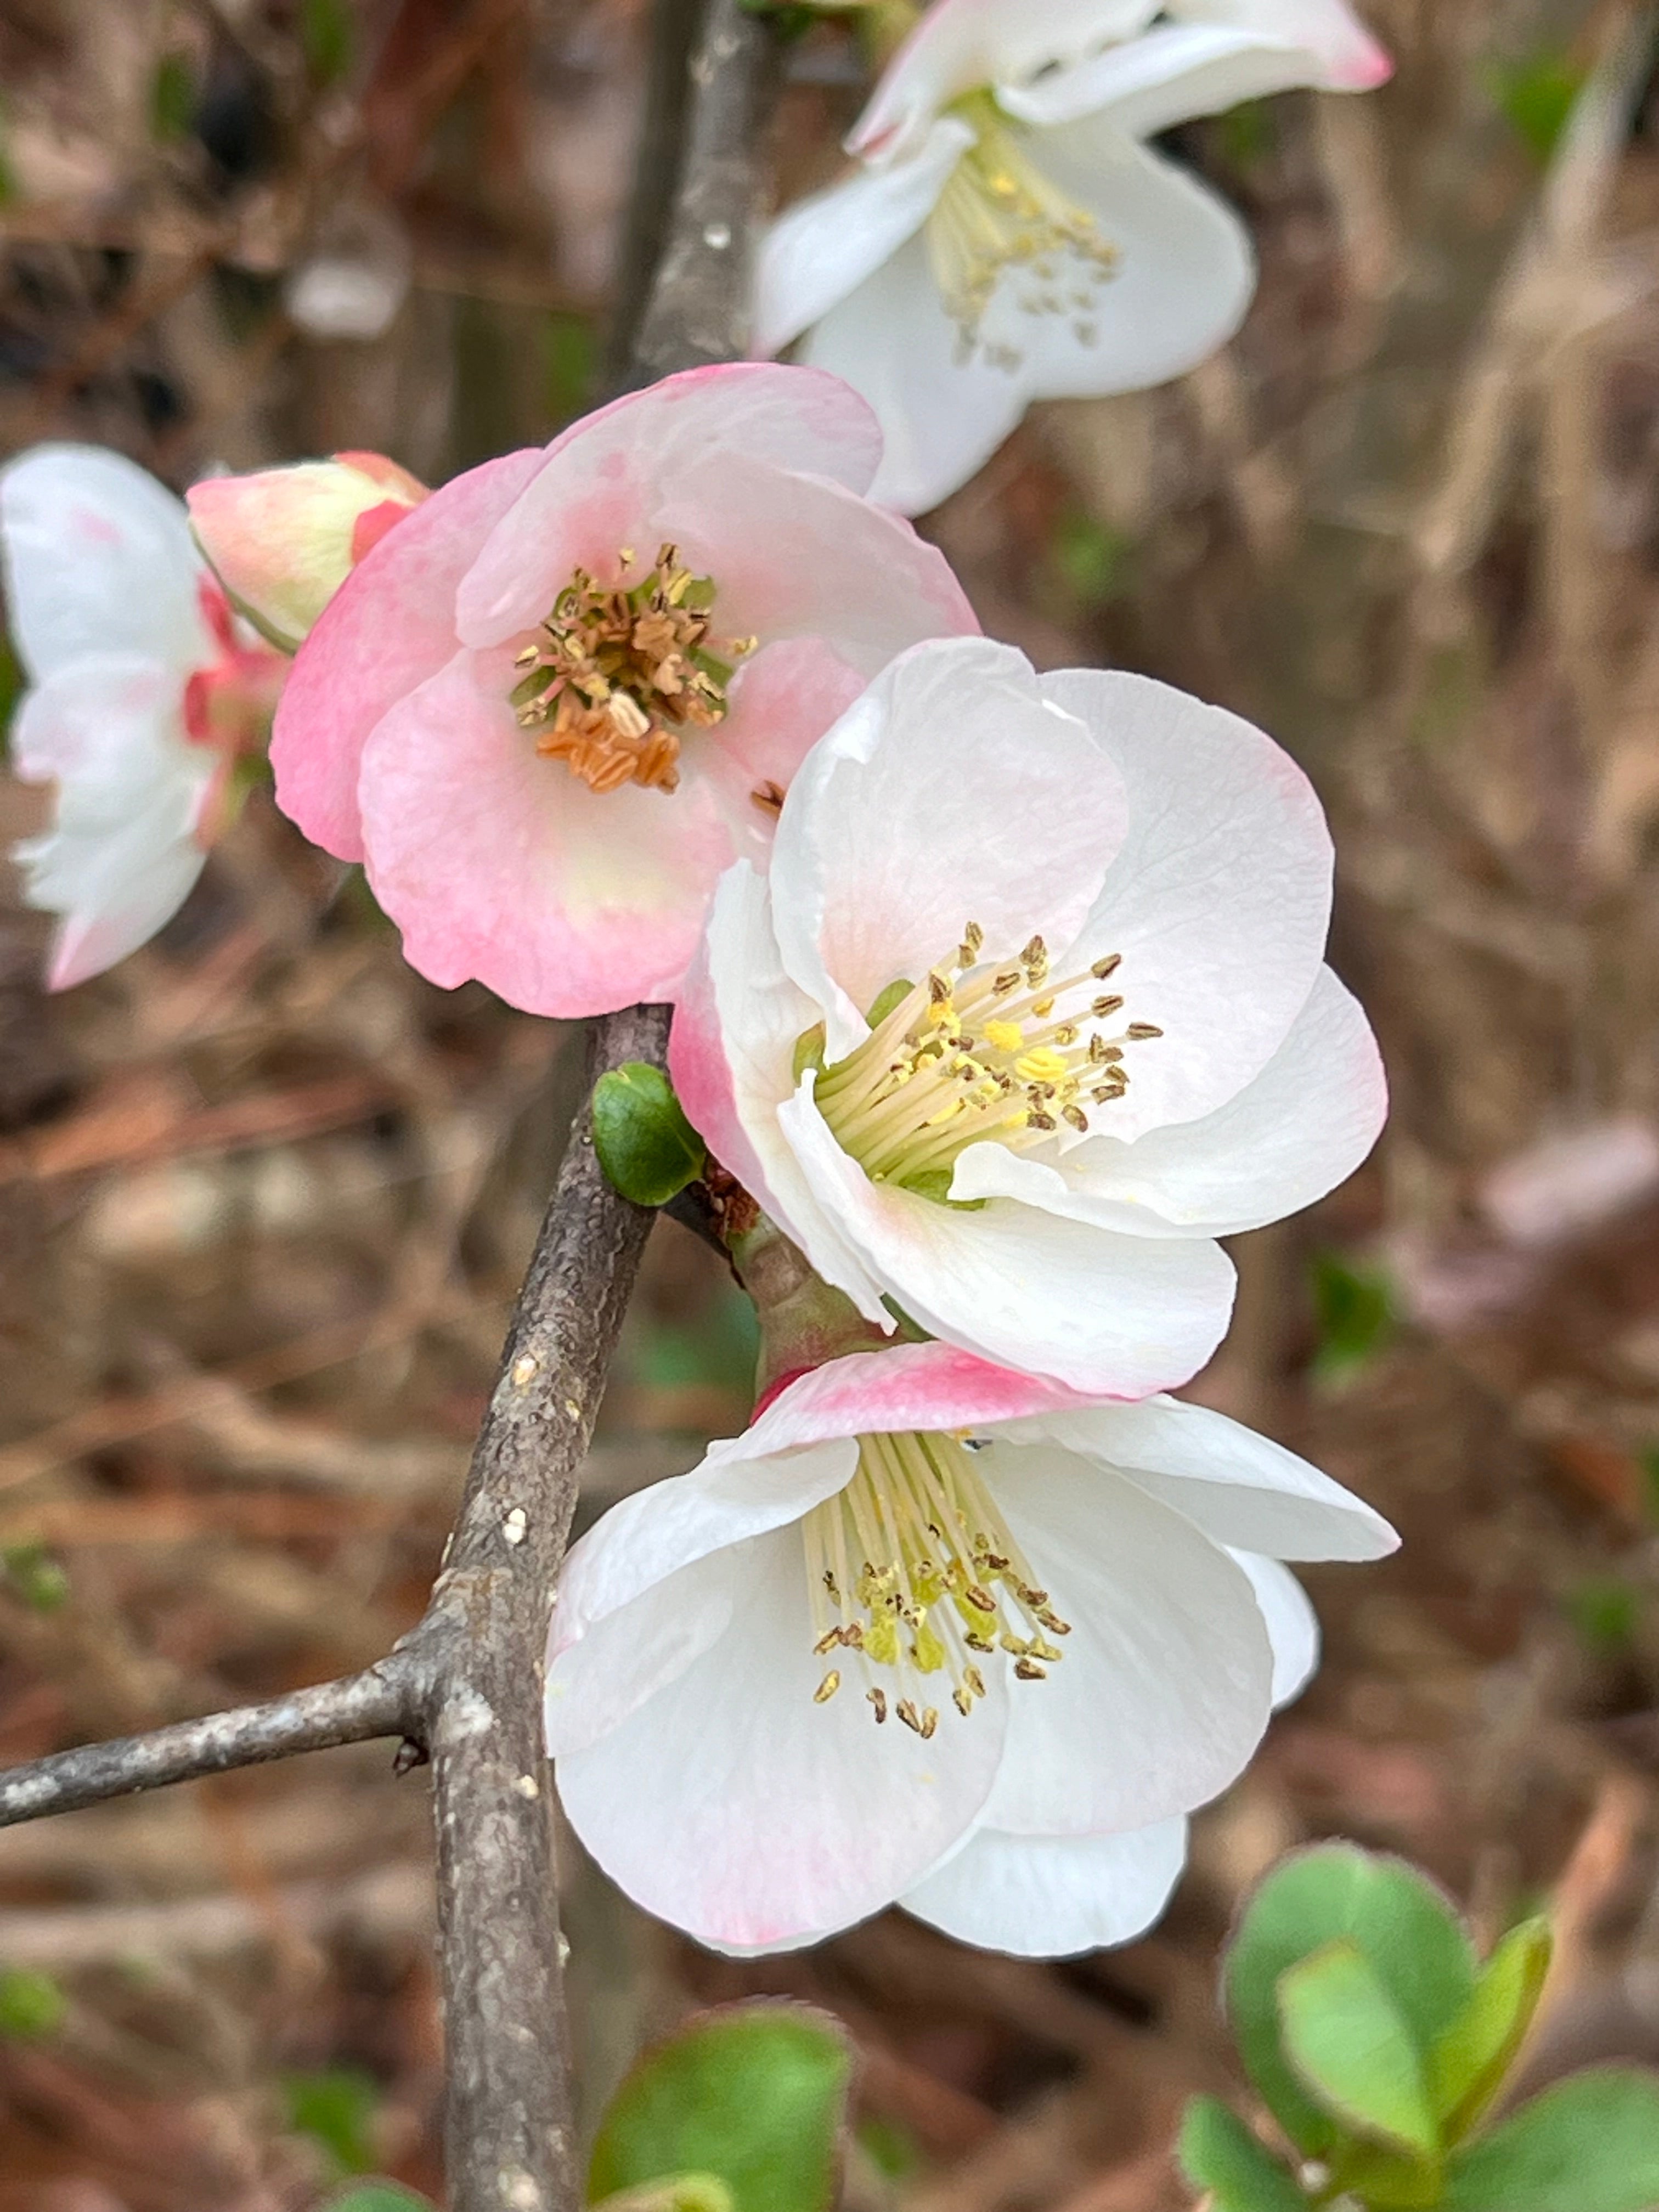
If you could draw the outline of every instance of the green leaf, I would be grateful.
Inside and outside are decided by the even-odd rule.
[[[318,2212],[435,2212],[428,2199],[393,2182],[378,2179],[349,2185],[325,2199]]]
[[[1592,1655],[1605,1659],[1617,1658],[1630,1650],[1641,1624],[1642,1600],[1637,1588],[1614,1576],[1593,1577],[1577,1583],[1563,1599],[1564,1610],[1580,1641]]]
[[[307,67],[313,82],[320,87],[331,86],[349,73],[356,53],[356,27],[346,0],[302,0],[300,21],[301,41]]]
[[[1318,1254],[1313,1261],[1311,1283],[1318,1338],[1313,1372],[1325,1384],[1340,1384],[1355,1376],[1387,1344],[1395,1328],[1392,1295],[1386,1278],[1375,1269],[1358,1267],[1334,1253]]]
[[[633,1062],[603,1074],[595,1087],[592,1103],[593,1143],[602,1167],[614,1187],[637,1204],[653,1207],[664,1205],[702,1173],[707,1151],[687,1120],[665,1072],[650,1063]]]
[[[358,2069],[343,2067],[286,2075],[283,2082],[289,2127],[295,2133],[307,2136],[322,2146],[342,2172],[351,2174],[369,2172],[376,2162],[371,2140],[380,2094],[374,2078]]]
[[[1548,163],[1584,82],[1584,71],[1569,62],[1562,53],[1543,51],[1523,62],[1495,70],[1490,78],[1492,94],[1507,120],[1540,164]]]
[[[1278,1998],[1285,2051],[1304,2085],[1348,2130],[1428,2160],[1439,2150],[1438,2129],[1425,2081],[1422,2060],[1407,2022],[1362,1951],[1350,1938],[1334,1941],[1288,1969],[1278,1980]]]
[[[175,52],[164,54],[157,64],[150,86],[150,134],[157,143],[178,143],[188,135],[194,119],[197,103],[196,84],[190,64],[185,55]]]
[[[55,2034],[67,2013],[67,2001],[56,1980],[38,1970],[0,1970],[0,2037],[21,2040],[38,2040]]]
[[[70,1577],[60,1561],[40,1543],[24,1543],[0,1550],[0,1565],[6,1580],[24,1604],[38,1613],[47,1613],[59,1610],[68,1601],[70,1592]]]
[[[834,2199],[851,2063],[848,2039],[836,2021],[805,2006],[765,2002],[727,2008],[704,2016],[640,2062],[624,2081],[602,2121],[587,2179],[591,2202],[659,2179],[690,2172],[716,2176],[730,2191],[735,2212],[827,2212]]]
[[[733,2212],[733,2198],[725,2184],[711,2174],[684,2174],[623,2191],[599,2201],[594,2212]]]
[[[1261,2144],[1230,2108],[1214,2098],[1201,2095],[1188,2102],[1176,2149],[1182,2172],[1194,2187],[1212,2192],[1215,2212],[1306,2212],[1308,2200],[1284,2166]]]
[[[1542,1990],[1551,1955],[1552,1938],[1547,1922],[1534,1918],[1517,1926],[1504,1937],[1480,1972],[1475,1992],[1464,2013],[1437,2040],[1430,2054],[1429,2074],[1431,2094],[1448,2140],[1455,2141],[1468,2131],[1499,2088],[1528,2028]]]
[[[1476,1986],[1474,1957],[1453,1911],[1431,1884],[1401,1861],[1333,1844],[1291,1855],[1273,1869],[1245,1907],[1228,1952],[1223,1976],[1226,2002],[1243,2063],[1259,2090],[1292,2141],[1310,2155],[1324,2156],[1338,2140],[1339,2129],[1304,2090],[1282,2049],[1277,1992],[1279,1978],[1302,1959],[1339,1938],[1350,1937],[1370,1965],[1402,2018],[1419,2051],[1425,2054],[1467,2008]]]
[[[1463,2147],[1450,2160],[1440,2212],[1652,2212],[1659,2204],[1659,2077],[1633,2069],[1600,2069],[1578,2075],[1546,2091],[1485,2136]]]

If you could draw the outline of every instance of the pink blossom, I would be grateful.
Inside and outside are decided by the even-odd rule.
[[[973,614],[941,556],[864,496],[880,462],[880,433],[867,404],[831,375],[799,368],[737,363],[686,374],[613,403],[540,450],[517,452],[454,479],[409,515],[347,578],[299,653],[272,739],[277,800],[311,837],[342,859],[361,860],[415,967],[441,985],[481,980],[516,1006],[576,1018],[674,992],[692,957],[716,878],[736,859],[765,864],[781,801],[806,750],[896,653],[926,636],[975,631]]]

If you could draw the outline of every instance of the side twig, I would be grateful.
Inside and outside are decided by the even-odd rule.
[[[571,2121],[550,1810],[542,1747],[541,1650],[585,1451],[652,1216],[615,1194],[598,1167],[585,1112],[574,1132],[523,1287],[441,1572],[423,1619],[392,1655],[362,1674],[275,1700],[115,1742],[73,1749],[0,1773],[0,1827],[149,1788],[345,1742],[399,1735],[433,1764],[441,1957],[447,2050],[447,2163],[453,2212],[574,2212],[581,2202]],[[702,40],[692,62],[688,141],[683,164],[653,151],[658,174],[681,177],[665,250],[629,372],[632,383],[744,354],[749,250],[758,185],[756,148],[777,66],[772,33],[737,0],[709,0]],[[665,1054],[668,1009],[640,1006],[603,1019],[592,1034],[590,1072]],[[664,6],[658,21],[673,26],[680,11]]]

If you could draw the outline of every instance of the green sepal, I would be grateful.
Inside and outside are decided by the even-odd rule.
[[[1548,1923],[1534,1918],[1517,1926],[1498,1944],[1481,1970],[1474,1996],[1462,2014],[1429,2052],[1429,2085],[1446,2142],[1455,2142],[1468,2131],[1496,2094],[1526,2035],[1542,1991],[1553,1948]]]
[[[686,2173],[629,2189],[598,2201],[592,2212],[735,2212],[732,2193],[719,2178],[712,2174]]]
[[[872,1030],[910,994],[915,987],[909,979],[900,977],[891,981],[879,993],[867,1011],[866,1018]]]
[[[1286,1970],[1279,1979],[1277,1995],[1284,2051],[1302,2084],[1345,2130],[1425,2160],[1439,2151],[1439,2130],[1425,2081],[1423,2060],[1407,2024],[1364,1954],[1351,1938],[1342,1937],[1322,1947]]]
[[[1450,2159],[1438,2212],[1653,2212],[1659,2205],[1659,2076],[1633,2069],[1606,2069],[1581,2073],[1547,2089],[1487,2134],[1464,2145]]]
[[[1307,2212],[1308,2199],[1285,2166],[1256,2138],[1228,2106],[1210,2096],[1192,2099],[1185,2111],[1176,2153],[1182,2172],[1194,2187],[1212,2192],[1214,2212]]]
[[[927,1169],[899,1180],[894,1186],[911,1192],[933,1202],[949,1206],[957,1210],[969,1211],[981,1210],[990,1203],[988,1199],[981,1198],[967,1200],[957,1200],[951,1198],[950,1193],[954,1176],[954,1168]]]
[[[435,2212],[430,2200],[392,2181],[378,2179],[354,2183],[325,2198],[318,2212]]]
[[[798,1087],[805,1073],[811,1068],[820,1073],[823,1073],[826,1041],[825,1025],[820,1022],[801,1034],[796,1040],[792,1058],[793,1081]]]
[[[603,1074],[594,1087],[592,1118],[594,1150],[609,1180],[622,1194],[643,1206],[662,1206],[703,1172],[707,1150],[686,1118],[665,1073],[648,1062],[632,1062]]]

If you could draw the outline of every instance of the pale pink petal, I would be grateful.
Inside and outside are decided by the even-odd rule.
[[[183,502],[136,464],[102,447],[55,444],[33,447],[0,469],[0,548],[10,631],[27,674],[37,683],[88,654],[135,654],[156,659],[184,673],[217,657],[200,607],[199,586],[206,570],[191,539]]]
[[[1105,745],[1083,725],[1048,706],[1029,663],[1014,649],[977,638],[919,645],[893,662],[808,757],[779,824],[773,862],[774,922],[785,968],[824,1011],[830,1060],[840,1058],[867,1036],[866,1008],[896,977],[918,978],[952,953],[970,920],[985,930],[987,960],[1012,957],[1037,930],[1056,945],[1067,942],[1087,911],[1126,830],[1122,792]]]
[[[1291,40],[1319,57],[1323,75],[1316,81],[1332,89],[1373,89],[1386,82],[1393,73],[1392,58],[1342,0],[1164,0],[1169,14],[1184,21],[1223,26]]]
[[[820,372],[772,363],[739,362],[685,372],[621,398],[574,425],[548,447],[518,501],[496,522],[469,568],[458,596],[458,635],[477,648],[497,644],[539,623],[576,568],[611,575],[624,549],[648,563],[658,548],[636,541],[647,533],[661,485],[692,463],[726,454],[788,473],[828,477],[862,494],[873,478],[880,453],[880,431],[868,409],[848,386]]]
[[[1130,825],[1079,942],[1091,953],[1123,955],[1113,987],[1127,999],[1123,1019],[1156,1024],[1164,1034],[1133,1052],[1128,1093],[1112,1108],[1111,1128],[1127,1141],[1166,1122],[1195,1120],[1237,1094],[1272,1058],[1308,1000],[1321,966],[1329,912],[1332,850],[1322,812],[1305,775],[1275,743],[1243,719],[1147,678],[1116,672],[1065,671],[1042,678],[1044,694],[1093,727],[1109,750],[1127,787]]]
[[[1019,82],[1050,66],[1071,62],[1109,40],[1132,37],[1157,15],[1160,0],[934,0],[893,58],[847,143],[850,150],[874,155],[906,149],[936,114],[958,96],[980,88]]]
[[[730,711],[718,727],[696,738],[696,772],[718,795],[731,835],[732,852],[763,872],[769,860],[778,817],[773,795],[787,793],[809,749],[864,690],[866,679],[822,638],[801,636],[764,646],[740,667],[730,689]]]
[[[585,1845],[623,1891],[647,1910],[706,1942],[750,1949],[806,1941],[878,1911],[939,1862],[975,1820],[988,1795],[1001,1757],[1007,1705],[999,1679],[967,1722],[950,1710],[931,1741],[893,1723],[878,1727],[854,1678],[824,1704],[813,1702],[825,1665],[814,1653],[800,1536],[787,1528],[744,1543],[745,1600],[721,1640],[597,1746],[557,1761],[556,1783],[567,1813]]]
[[[730,846],[712,792],[690,781],[672,795],[634,786],[598,796],[559,763],[542,757],[507,703],[514,678],[510,653],[460,654],[384,715],[363,744],[359,794],[368,876],[380,903],[403,931],[405,956],[422,974],[446,987],[476,978],[526,1012],[572,1018],[664,996],[676,984],[696,947],[702,910]]]
[[[1097,1133],[1049,1158],[1015,1155],[999,1145],[976,1144],[960,1155],[951,1188],[957,1200],[1006,1196],[1131,1235],[1225,1237],[1280,1219],[1312,1203],[1346,1180],[1369,1154],[1385,1119],[1388,1093],[1380,1056],[1362,1009],[1326,967],[1284,1042],[1260,1074],[1227,1103],[1199,1119],[1155,1128],[1128,1145],[1109,1133],[1117,1109],[1109,1105],[1095,1116]],[[1143,1048],[1157,1052],[1162,1039]]]
[[[1316,1672],[1322,1651],[1319,1620],[1302,1584],[1276,1559],[1237,1549],[1230,1553],[1250,1581],[1272,1644],[1273,1660],[1272,1703],[1277,1711],[1300,1697]]]
[[[1175,1819],[1115,1835],[1049,1837],[1012,1835],[988,1826],[976,1830],[962,1850],[899,1899],[906,1910],[963,1942],[1028,1958],[1064,1957],[1129,1942],[1146,1932],[1161,1916],[1186,1862],[1188,1822]]]
[[[1251,1583],[1235,1561],[1184,1518],[1144,1492],[1066,1452],[1009,1443],[999,1435],[975,1455],[975,1471],[988,1485],[1055,1612],[1072,1626],[1045,1680],[1012,1682],[1007,1747],[985,1822],[1019,1834],[1088,1834],[1140,1826],[1184,1813],[1212,1798],[1236,1778],[1259,1744],[1271,1711],[1273,1650]]]
[[[975,140],[972,128],[953,117],[933,124],[912,155],[882,168],[865,167],[785,210],[762,240],[755,281],[753,349],[760,356],[775,356],[854,291],[921,228],[963,152]]]
[[[1012,1440],[1048,1438],[1074,1455],[1115,1471],[1182,1515],[1215,1543],[1287,1559],[1373,1560],[1395,1550],[1399,1540],[1391,1527],[1360,1499],[1287,1449],[1212,1410],[1169,1398],[1152,1397],[1140,1403],[1037,1414],[1012,1431]]]
[[[298,654],[277,709],[270,748],[277,802],[312,840],[343,860],[363,858],[357,789],[362,752],[370,732],[388,708],[446,665],[456,651],[455,593],[483,534],[540,464],[542,455],[532,448],[486,464],[442,486],[367,555],[329,603]]]
[[[1303,44],[1267,28],[1242,28],[1191,23],[1158,26],[1139,38],[1085,60],[1073,68],[1006,92],[1002,100],[1010,114],[1044,129],[1093,117],[1133,138],[1145,139],[1194,118],[1222,112],[1243,102],[1328,81],[1323,58]]]
[[[1136,1397],[1184,1380],[1207,1359],[1227,1326],[1234,1273],[1219,1246],[1203,1239],[1158,1241],[1124,1238],[1002,1200],[972,1211],[934,1202],[893,1185],[874,1185],[836,1143],[805,1091],[775,1110],[811,1195],[811,1218],[796,1221],[784,1210],[776,1215],[823,1273],[815,1245],[825,1219],[902,1310],[927,1331],[983,1358],[1054,1379],[1091,1395]]]
[[[1051,1412],[1075,1410],[1097,1402],[1054,1382],[994,1365],[942,1341],[899,1344],[873,1352],[850,1354],[800,1374],[776,1393],[730,1449],[758,1455],[828,1438],[874,1431],[945,1431],[992,1425]]]

